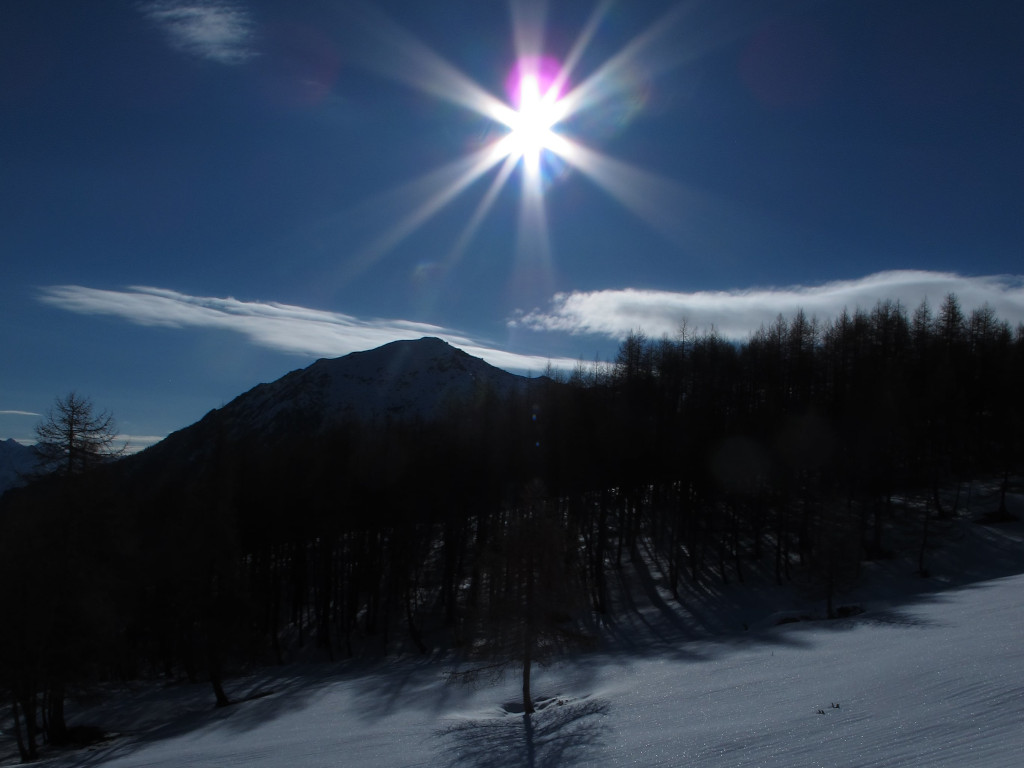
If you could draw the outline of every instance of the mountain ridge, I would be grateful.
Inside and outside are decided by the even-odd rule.
[[[321,358],[305,368],[297,369],[271,382],[258,384],[219,408],[210,411],[198,421],[178,431],[126,461],[147,464],[159,457],[166,460],[185,459],[190,466],[209,459],[217,447],[245,441],[250,448],[316,437],[350,422],[382,425],[392,421],[436,421],[492,395],[501,400],[518,392],[525,392],[545,379],[533,379],[504,371],[434,336],[413,340],[398,340],[370,350],[354,352],[338,358]]]
[[[23,474],[32,470],[36,464],[36,456],[35,451],[32,447],[24,445],[13,439],[0,440],[0,495],[9,489],[23,484]]]
[[[503,395],[530,380],[494,367],[437,338],[425,337],[418,340],[398,340],[374,349],[356,352],[337,358],[322,358],[305,368],[294,371],[273,382],[259,385],[235,399],[221,410],[235,418],[262,419],[273,430],[280,415],[290,417],[301,416],[303,411],[318,410],[323,417],[321,429],[343,420],[375,421],[384,418],[413,418],[434,419],[449,406],[458,404],[488,387]]]

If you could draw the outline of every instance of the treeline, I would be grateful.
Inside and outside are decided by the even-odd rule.
[[[985,306],[966,315],[952,294],[933,312],[926,303],[912,311],[889,300],[821,324],[801,312],[761,328],[742,344],[683,328],[675,338],[649,339],[637,331],[622,343],[615,364],[587,366],[537,382],[512,398],[485,391],[436,422],[361,423],[268,446],[259,439],[231,443],[221,431],[196,465],[148,452],[78,477],[46,480],[0,499],[0,583],[6,620],[0,634],[0,674],[15,706],[24,756],[32,754],[37,736],[67,740],[62,704],[68,687],[104,679],[179,675],[211,681],[219,705],[229,703],[222,676],[244,663],[283,662],[309,646],[330,657],[455,647],[497,666],[513,660],[524,668],[524,707],[529,708],[529,668],[567,645],[580,645],[612,607],[614,571],[630,558],[652,557],[674,591],[705,579],[740,581],[755,563],[784,583],[798,572],[818,585],[831,613],[833,594],[855,578],[861,560],[885,556],[894,496],[912,489],[931,500],[921,519],[922,561],[930,523],[954,513],[940,492],[951,484],[996,475],[1006,484],[1024,460],[1021,394],[1024,390],[1024,326],[1013,329]]]

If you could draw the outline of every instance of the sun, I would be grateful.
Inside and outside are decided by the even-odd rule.
[[[556,151],[560,140],[554,129],[566,115],[563,103],[559,99],[560,84],[565,81],[560,64],[552,58],[523,58],[512,68],[506,88],[509,92],[512,109],[501,119],[509,131],[500,151],[515,159],[521,159],[528,168],[538,168],[543,151]]]
[[[510,127],[510,143],[512,152],[530,160],[538,158],[541,151],[553,144],[553,134],[552,129],[558,119],[557,112],[550,100],[543,97],[536,77],[528,76],[521,81],[521,102]]]
[[[622,113],[615,105],[640,103],[643,74],[663,71],[663,44],[670,40],[676,57],[677,38],[669,34],[685,14],[679,9],[668,12],[580,80],[576,76],[584,53],[608,11],[610,2],[600,2],[569,49],[559,59],[544,53],[543,21],[522,13],[514,13],[513,40],[517,54],[504,82],[505,100],[487,90],[408,33],[385,18],[374,16],[368,30],[377,37],[387,56],[373,59],[372,67],[427,94],[459,106],[489,121],[487,140],[477,143],[465,154],[405,184],[393,193],[404,209],[387,231],[363,248],[353,262],[363,269],[397,246],[478,181],[489,175],[490,181],[445,259],[446,265],[458,262],[503,191],[518,169],[521,185],[517,252],[550,255],[544,196],[554,183],[578,172],[648,224],[673,236],[679,231],[680,213],[691,198],[671,181],[606,155],[582,142],[580,127],[605,124],[609,116]],[[575,117],[589,112],[582,122]]]

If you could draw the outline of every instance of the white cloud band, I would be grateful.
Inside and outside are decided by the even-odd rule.
[[[460,332],[431,324],[395,319],[361,319],[345,314],[278,303],[243,301],[232,298],[194,296],[152,287],[130,287],[123,290],[105,290],[73,285],[43,287],[40,301],[78,314],[115,316],[139,325],[181,328],[212,328],[242,333],[257,345],[290,353],[315,356],[337,356],[376,347],[395,340],[436,336],[498,367],[510,370],[541,372],[549,362],[557,368],[571,368],[576,361],[521,354],[497,349]]]
[[[779,313],[789,317],[799,308],[820,319],[832,318],[844,309],[871,308],[881,299],[899,300],[911,312],[927,297],[934,311],[947,293],[956,293],[965,311],[989,303],[999,318],[1015,325],[1024,322],[1024,276],[963,277],[958,274],[907,270],[882,272],[855,280],[830,282],[822,285],[688,293],[632,289],[557,294],[549,310],[521,313],[509,323],[536,331],[600,335],[619,340],[638,328],[650,336],[675,335],[683,320],[697,330],[713,326],[724,336],[742,340],[763,323],[770,323]],[[288,353],[315,356],[338,356],[383,345],[394,340],[437,336],[474,355],[506,370],[541,372],[547,365],[570,370],[577,360],[508,352],[447,327],[399,319],[362,319],[346,314],[286,304],[189,295],[154,287],[130,287],[123,290],[105,290],[73,285],[43,287],[40,301],[74,313],[115,316],[136,324],[180,328],[214,328],[243,334],[255,344]]]
[[[641,330],[651,336],[675,335],[684,319],[691,327],[702,328],[713,326],[725,337],[743,339],[763,323],[770,323],[779,313],[789,317],[802,307],[807,315],[824,319],[836,316],[846,307],[851,311],[858,307],[870,310],[881,299],[899,300],[911,313],[926,297],[934,311],[947,293],[955,293],[965,311],[989,303],[1000,319],[1016,324],[1024,321],[1024,276],[1012,275],[965,277],[953,273],[901,270],[881,272],[860,279],[831,282],[816,286],[773,287],[726,291],[675,292],[633,289],[622,289],[556,294],[549,310],[523,313],[509,321],[511,325],[542,331],[556,331],[574,334],[596,334],[621,339],[633,330]]]

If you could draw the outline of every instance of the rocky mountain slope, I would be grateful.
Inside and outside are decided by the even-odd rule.
[[[0,441],[0,495],[10,488],[21,484],[21,475],[33,469],[36,463],[35,453],[31,447],[23,445],[12,439]]]
[[[378,424],[416,420],[435,421],[457,413],[458,409],[486,397],[505,398],[538,385],[543,380],[526,378],[501,370],[439,339],[430,337],[392,342],[378,348],[333,359],[321,359],[306,368],[294,371],[273,382],[260,384],[195,423],[122,463],[139,467],[182,462],[195,468],[224,447],[244,445],[247,451],[267,449],[316,437],[347,423]]]
[[[270,433],[302,427],[315,431],[349,420],[368,421],[420,418],[429,421],[443,416],[446,410],[467,402],[487,391],[503,397],[518,388],[529,386],[529,380],[494,367],[439,339],[426,337],[415,341],[397,341],[372,350],[354,353],[340,358],[319,360],[307,368],[295,371],[272,383],[260,385],[232,401],[218,415],[232,425],[232,430],[256,430]]]

